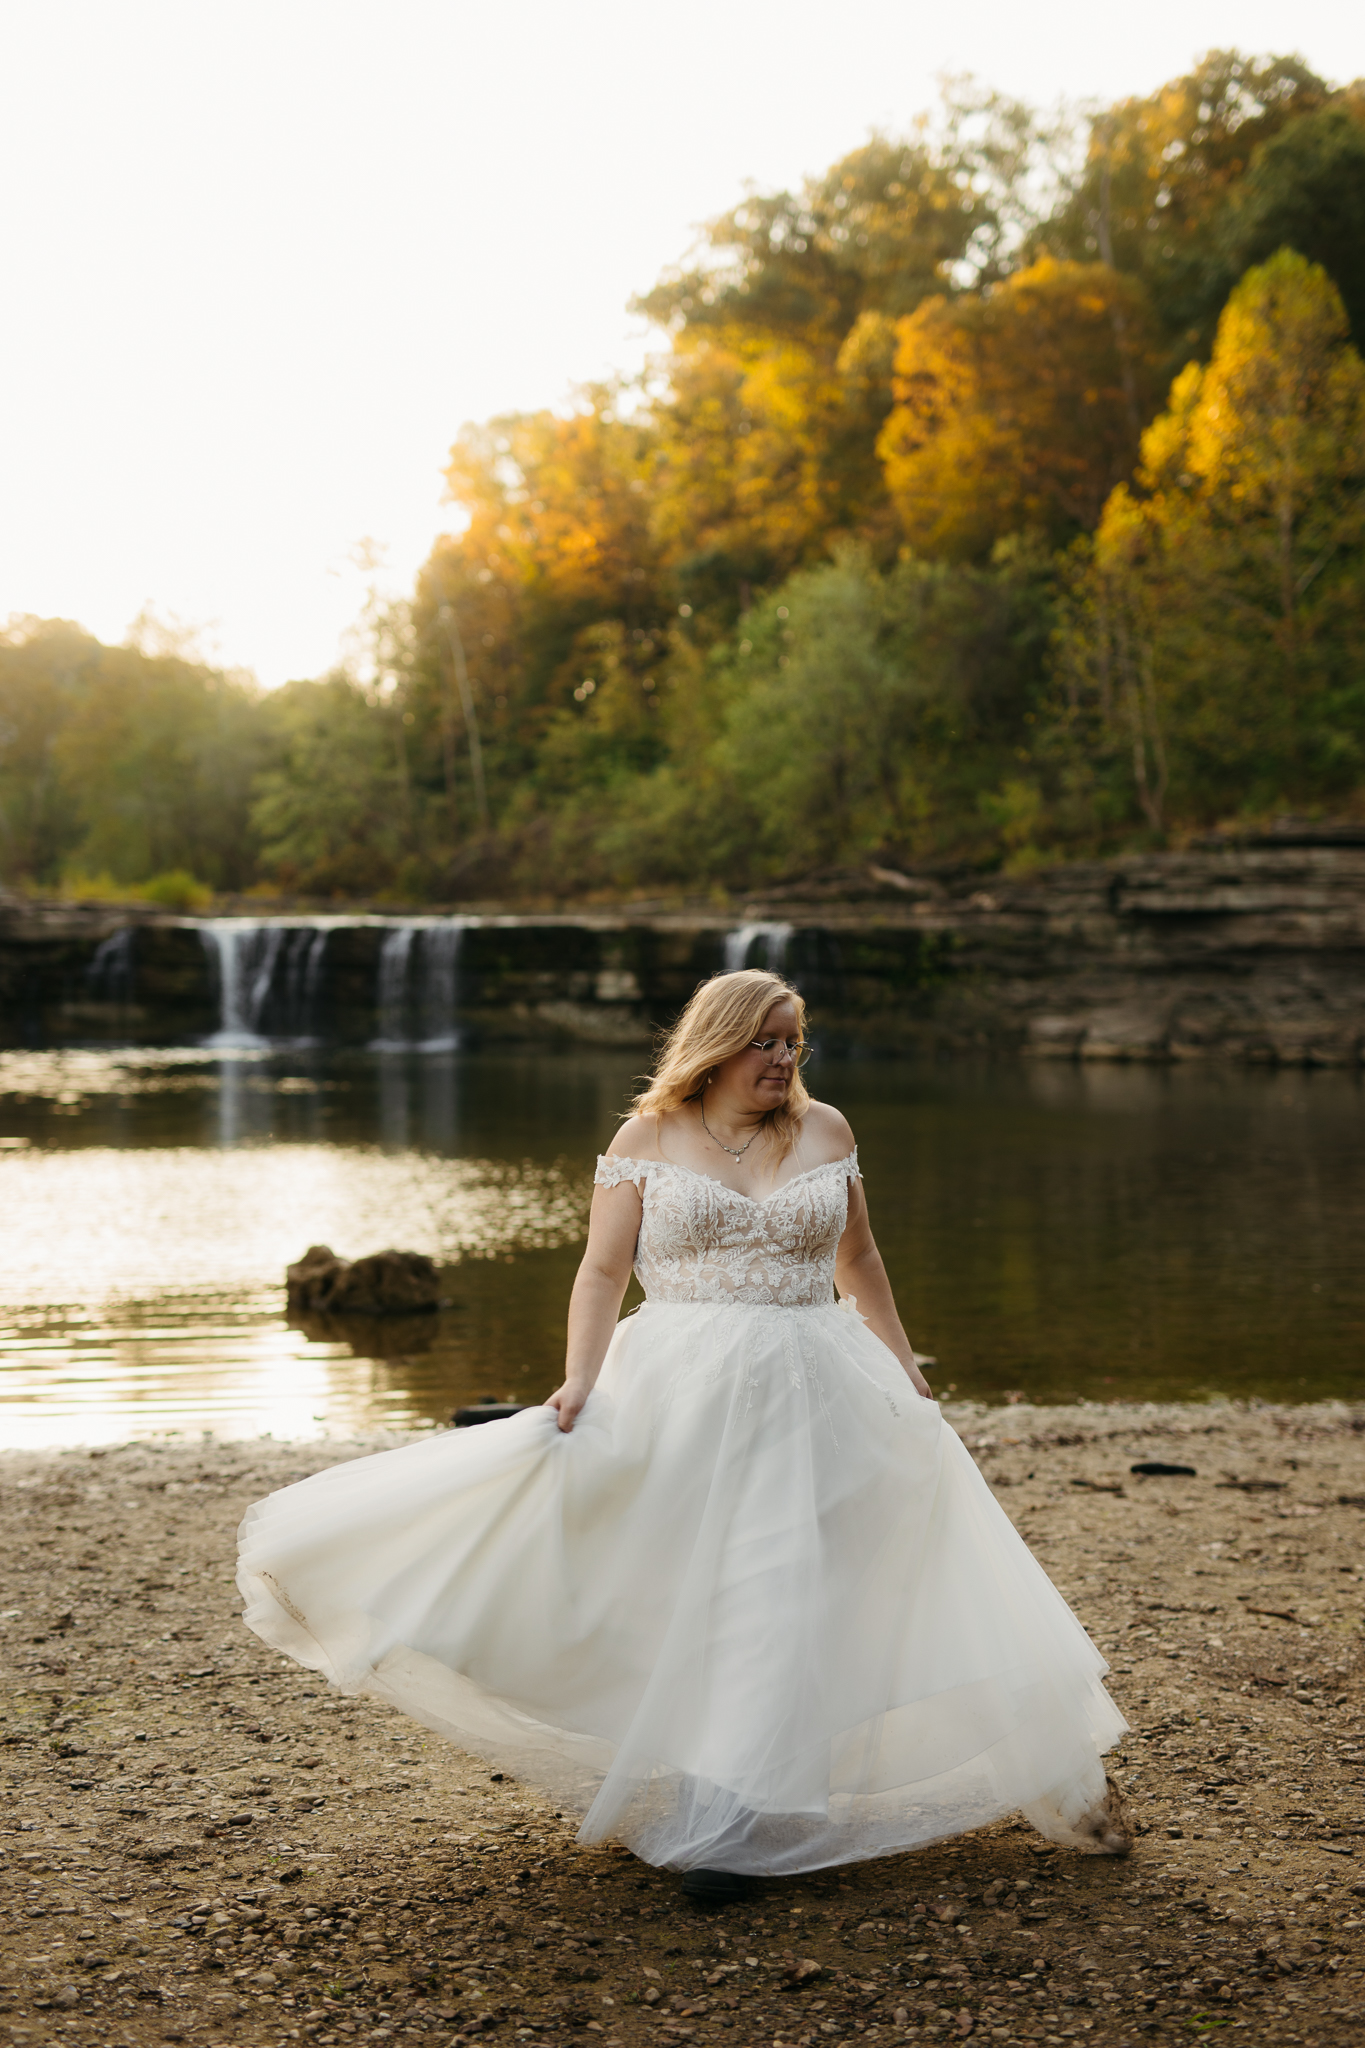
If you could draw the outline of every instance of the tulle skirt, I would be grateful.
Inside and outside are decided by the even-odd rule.
[[[1102,1756],[1127,1726],[1101,1684],[1106,1664],[997,1504],[957,1435],[859,1318],[838,1308],[647,1304],[618,1325],[598,1384],[569,1435],[546,1408],[335,1466],[253,1505],[242,1524],[239,1579],[247,1623],[262,1639],[347,1691],[371,1694],[583,1815],[580,1841],[619,1840],[653,1865],[781,1875],[901,1850],[1024,1811],[1044,1833],[1065,1842],[1106,1792]]]

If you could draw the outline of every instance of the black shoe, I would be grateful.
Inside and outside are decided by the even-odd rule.
[[[749,1897],[752,1889],[752,1880],[744,1875],[719,1870],[693,1869],[684,1873],[681,1888],[684,1896],[700,1904],[717,1906],[736,1902]]]

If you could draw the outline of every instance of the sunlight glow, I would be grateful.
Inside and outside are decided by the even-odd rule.
[[[1349,9],[1308,4],[1289,17],[1265,0],[1162,0],[1124,19],[1064,0],[1023,11],[992,0],[964,15],[875,0],[841,10],[700,0],[685,15],[606,0],[569,10],[536,0],[510,11],[449,0],[292,0],[287,8],[257,0],[53,0],[0,12],[0,58],[8,84],[0,163],[7,199],[0,244],[10,306],[0,339],[0,612],[65,616],[116,642],[143,606],[200,628],[204,652],[274,684],[330,665],[373,577],[400,593],[453,513],[441,501],[444,454],[463,420],[564,402],[574,382],[640,368],[650,339],[626,302],[687,250],[696,223],[736,202],[745,184],[787,185],[858,144],[873,125],[902,130],[934,100],[936,74],[962,70],[1035,101],[1147,91],[1210,45],[1302,50],[1328,76],[1350,75]]]

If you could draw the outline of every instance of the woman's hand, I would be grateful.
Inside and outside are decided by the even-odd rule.
[[[591,1385],[579,1382],[567,1381],[550,1396],[544,1405],[558,1412],[558,1429],[565,1434],[570,1432],[591,1391]]]
[[[916,1359],[912,1356],[911,1362],[905,1369],[917,1391],[926,1399],[933,1400],[932,1390]]]

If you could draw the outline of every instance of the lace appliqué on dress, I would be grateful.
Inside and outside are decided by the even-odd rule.
[[[837,1248],[847,1220],[849,1182],[859,1177],[856,1151],[797,1175],[762,1198],[749,1197],[709,1176],[667,1162],[608,1155],[599,1160],[596,1183],[609,1188],[627,1180],[641,1188],[643,1210],[634,1268],[649,1301],[791,1307],[830,1305]]]
[[[609,1188],[631,1181],[638,1187],[651,1170],[650,1163],[623,1156],[599,1155],[594,1176],[594,1184]]]

